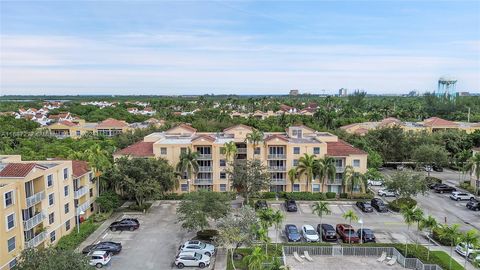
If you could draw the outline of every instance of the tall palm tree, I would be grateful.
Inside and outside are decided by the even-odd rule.
[[[268,244],[270,243],[270,239],[268,235],[268,228],[266,228],[262,226],[257,231],[257,236],[260,241],[265,244],[265,254],[269,255],[268,254]]]
[[[110,156],[112,156],[97,143],[89,148],[85,152],[85,159],[89,165],[92,169],[95,177],[100,188],[99,192],[104,192],[109,184],[105,181],[100,182],[100,177],[111,165]]]
[[[176,170],[177,172],[182,174],[182,176],[185,172],[187,174],[187,178],[191,181],[192,180],[192,176],[197,174],[199,170],[198,157],[198,152],[195,152],[190,149],[192,148],[187,148],[186,151],[181,153],[180,155],[178,164],[176,166]],[[190,191],[190,187],[188,187],[189,189]]]
[[[226,159],[228,164],[230,164],[232,161],[233,163],[234,158],[238,151],[236,145],[234,141],[231,141],[224,144],[225,154]],[[230,178],[227,174],[227,185],[229,192],[230,190]]]
[[[403,215],[404,221],[407,225],[408,230],[410,230],[410,227],[413,223],[418,222],[419,218],[418,216],[420,212],[416,211],[416,207],[406,207],[402,209],[401,210],[401,214]],[[408,243],[406,239],[405,241],[405,247],[406,253],[405,257],[409,256],[408,255]],[[423,212],[422,210],[422,214],[423,216]]]
[[[295,182],[297,181],[298,171],[297,172],[297,167],[295,167],[291,168],[288,172],[288,177],[291,183],[291,191],[293,192]]]
[[[349,165],[345,167],[345,170],[343,180],[344,192],[350,191],[350,194],[352,197],[353,191],[356,186],[360,188],[361,192],[365,192],[365,179],[364,175],[358,172],[355,172],[353,167]]]
[[[438,224],[436,220],[433,216],[429,215],[426,218],[422,219],[421,223],[420,221],[420,230],[426,229],[428,230],[430,235],[432,234],[434,229],[438,227]],[[430,247],[428,245],[427,260],[429,260]],[[428,237],[430,243],[430,241],[431,237]]]
[[[282,223],[285,218],[285,217],[281,211],[279,210],[276,210],[272,216],[272,220],[273,224],[275,227],[276,232],[275,239],[276,237],[275,246],[277,250],[278,237],[278,233],[280,229]]]
[[[355,222],[359,220],[359,218],[355,213],[353,210],[349,210],[342,215],[342,216],[344,219],[349,221],[349,224],[351,227],[352,221],[356,221]],[[351,242],[351,240],[349,236],[349,245]]]
[[[474,175],[476,178],[477,184],[479,180],[480,182],[480,153],[477,153],[470,158],[469,158],[466,164],[465,163],[464,171]],[[479,192],[478,188],[478,184],[475,185],[476,192],[477,196]]]
[[[480,241],[480,237],[477,231],[473,229],[461,234],[461,236],[459,238],[459,242],[464,243],[467,247],[470,246],[476,246],[478,245]],[[468,256],[465,256],[464,264],[464,268],[467,269],[466,266],[468,258]]]
[[[244,259],[245,260],[249,270],[260,270],[264,269],[263,263],[264,265],[264,263],[268,258],[267,254],[263,252],[263,250],[259,247],[255,247],[250,255],[245,256]]]
[[[254,129],[251,133],[247,134],[245,139],[245,143],[251,143],[254,149],[254,159],[255,157],[255,150],[259,143],[263,141],[264,134],[261,131]]]
[[[314,175],[315,163],[316,163],[315,158],[317,156],[305,153],[304,156],[300,157],[299,162],[298,168],[298,172],[301,176],[303,173],[306,177],[306,191],[310,190],[309,189],[309,185],[313,179]]]
[[[326,179],[330,178],[331,179],[335,179],[336,172],[335,159],[331,157],[326,156],[323,158],[321,158],[317,160],[316,164],[316,168],[317,174],[319,178],[320,183],[322,192],[323,192],[323,186],[326,181]]]
[[[416,207],[413,212],[414,223],[415,221],[417,224],[417,228],[416,245],[416,249],[418,249],[418,240],[420,232],[420,229],[421,223],[424,218],[424,214],[423,210],[417,207]]]
[[[459,231],[460,225],[458,224],[452,224],[453,225],[449,226],[446,224],[442,226],[442,229],[439,236],[442,238],[447,239],[450,241],[450,254],[449,269],[451,270],[452,266],[452,264],[453,246],[457,244],[461,234],[460,229]]]
[[[271,208],[267,208],[257,212],[257,215],[260,221],[260,224],[262,227],[267,229],[273,225],[273,219],[274,213],[272,209]]]
[[[314,214],[317,214],[320,218],[320,224],[322,224],[322,220],[324,215],[330,215],[331,213],[331,211],[328,206],[329,204],[328,202],[320,201],[314,203],[312,209]],[[320,230],[320,241],[322,241],[322,230]]]

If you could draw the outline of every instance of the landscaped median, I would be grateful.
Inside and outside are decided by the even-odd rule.
[[[80,233],[77,232],[77,227],[75,227],[73,231],[68,235],[61,238],[55,247],[62,250],[74,250],[91,234],[102,224],[100,223],[93,222],[93,218],[89,218],[80,224]]]

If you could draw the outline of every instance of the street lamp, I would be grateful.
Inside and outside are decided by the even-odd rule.
[[[363,243],[363,226],[364,222],[363,219],[359,219],[358,222],[361,226],[360,233],[360,242]]]
[[[84,211],[80,211],[80,212],[77,216],[77,234],[81,233],[80,232],[80,215],[84,215],[85,213]]]

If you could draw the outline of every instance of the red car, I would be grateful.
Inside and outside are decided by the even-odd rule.
[[[360,239],[358,235],[355,231],[353,227],[347,224],[337,224],[336,227],[336,231],[344,243],[359,243]]]

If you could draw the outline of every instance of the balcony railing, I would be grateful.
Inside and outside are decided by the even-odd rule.
[[[194,182],[195,185],[212,185],[213,183],[213,179],[195,179]]]
[[[46,215],[43,211],[38,213],[37,214],[25,221],[23,221],[24,229],[24,231],[27,231],[33,228],[42,222],[46,217]]]
[[[87,187],[83,186],[79,188],[80,189],[75,190],[74,194],[74,198],[77,199],[78,199],[88,193],[88,191]]]
[[[278,171],[282,172],[286,171],[286,167],[284,166],[269,166],[268,169],[268,171],[273,171],[278,172]]]
[[[38,246],[41,243],[47,238],[47,233],[48,232],[44,231],[40,233],[33,238],[26,242],[27,249],[28,248],[34,248]]]
[[[345,166],[336,166],[336,173],[343,173],[345,170]]]
[[[329,180],[325,183],[328,185],[342,185],[343,180],[341,179],[336,179],[334,180]]]
[[[40,202],[45,199],[45,191],[40,191],[31,196],[26,198],[26,204],[27,208],[29,208]]]
[[[273,185],[286,185],[286,179],[271,179],[271,180],[270,184]]]
[[[199,172],[212,172],[212,167],[210,166],[199,166]]]
[[[247,154],[247,148],[237,148],[237,154]]]
[[[208,160],[212,159],[212,155],[210,154],[199,154],[197,158],[197,159],[202,160]]]
[[[268,159],[286,159],[286,154],[269,154],[268,157]]]
[[[77,207],[76,211],[76,215],[80,215],[80,213],[85,211],[86,210],[90,207],[90,202],[88,199],[87,201]]]

